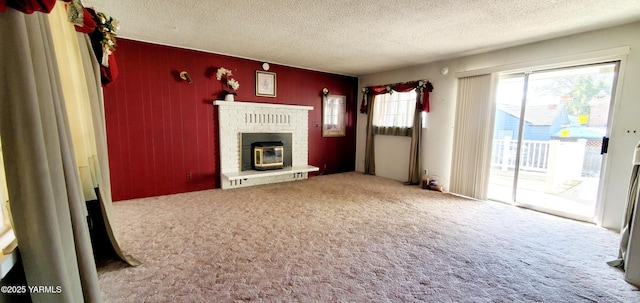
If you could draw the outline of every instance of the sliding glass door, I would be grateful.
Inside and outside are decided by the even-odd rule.
[[[506,75],[501,78],[498,85],[489,191],[489,198],[580,220],[593,221],[597,203],[603,158],[601,154],[603,138],[607,135],[609,109],[613,99],[617,63],[600,64],[534,72],[525,74]]]

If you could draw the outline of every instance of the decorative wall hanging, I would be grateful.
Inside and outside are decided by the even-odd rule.
[[[233,78],[232,79],[232,74],[231,70],[220,67],[217,71],[216,75],[216,79],[224,82],[227,88],[225,91],[225,101],[234,102],[234,96],[236,95],[236,91],[239,87],[239,82]]]
[[[179,75],[181,79],[185,80],[186,81],[190,84],[193,82],[188,72],[186,71],[181,71]]]
[[[346,96],[340,95],[335,95],[325,94],[323,89],[322,116],[322,137],[342,137],[346,136],[346,123],[345,119],[346,115]]]
[[[113,54],[117,46],[116,42],[117,32],[119,25],[118,21],[111,17],[107,17],[104,13],[98,12],[91,8],[83,7],[81,16],[78,10],[77,1],[75,6],[70,6],[71,10],[68,11],[68,17],[74,24],[75,30],[78,32],[88,34],[95,57],[100,64],[101,80],[103,87],[115,81],[118,75],[118,69],[115,57]]]
[[[272,72],[256,71],[256,96],[272,97],[276,97],[276,74]]]

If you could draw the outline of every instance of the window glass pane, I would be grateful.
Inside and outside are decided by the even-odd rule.
[[[604,63],[539,71],[524,75],[502,77],[498,85],[492,160],[489,189],[489,199],[504,201],[550,213],[581,220],[590,221],[594,218],[599,189],[603,158],[600,152],[603,137],[607,134],[609,111],[613,98],[615,82],[616,63]],[[526,97],[522,106],[525,90]]]
[[[395,92],[388,94],[377,95],[374,103],[373,120],[373,125],[380,127],[392,127],[409,128],[413,126],[413,121],[417,95],[415,90],[408,92]]]

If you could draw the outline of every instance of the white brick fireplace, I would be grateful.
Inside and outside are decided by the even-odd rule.
[[[291,181],[308,178],[308,172],[319,171],[318,167],[308,165],[308,111],[313,110],[312,106],[301,106],[261,103],[216,101],[212,104],[218,107],[220,154],[221,188],[225,189],[272,183]],[[292,165],[281,169],[265,171],[248,170],[242,171],[241,154],[242,150],[241,141],[242,133],[292,133]]]

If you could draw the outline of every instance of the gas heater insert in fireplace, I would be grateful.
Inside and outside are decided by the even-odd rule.
[[[279,169],[283,167],[284,161],[284,146],[282,142],[278,141],[271,141],[269,142],[256,142],[251,144],[252,148],[253,159],[252,164],[253,169],[258,170],[262,170]]]

